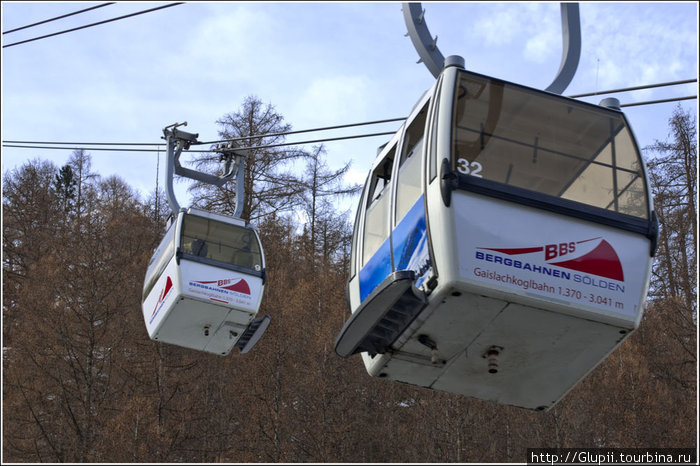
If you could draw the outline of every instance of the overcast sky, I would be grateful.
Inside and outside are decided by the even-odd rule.
[[[254,95],[277,108],[294,130],[406,116],[420,96],[434,81],[407,36],[400,3],[259,3],[193,2],[69,33],[2,49],[2,141],[136,142],[161,143],[162,127],[187,120],[187,131],[200,133],[200,140],[218,140],[216,120],[238,109],[246,96]],[[698,8],[695,2],[631,3],[595,3],[581,3],[582,50],[579,68],[565,95],[698,78]],[[469,70],[543,90],[552,81],[560,65],[562,41],[559,3],[424,3],[426,22],[443,55],[462,55]],[[93,167],[101,176],[118,175],[145,196],[156,187],[156,153],[91,151]],[[4,45],[156,7],[168,3],[123,2],[2,36]],[[2,2],[2,32],[89,7],[101,3],[42,3]],[[624,108],[641,147],[668,138],[667,122],[678,102]],[[376,153],[376,148],[389,137],[326,143],[330,167],[352,162],[351,181],[362,181]],[[67,162],[72,150],[17,149],[2,147],[2,173],[34,158],[49,159],[59,167]],[[613,95],[624,104],[697,94],[696,83]],[[322,137],[395,130],[399,123],[287,138],[291,141]],[[681,101],[681,106],[697,114],[697,100]],[[604,96],[581,99],[597,104]]]

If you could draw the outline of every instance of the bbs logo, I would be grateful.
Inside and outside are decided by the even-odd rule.
[[[573,242],[564,243],[551,244],[545,245],[545,260],[549,260],[565,255],[570,254],[575,252],[577,243]]]

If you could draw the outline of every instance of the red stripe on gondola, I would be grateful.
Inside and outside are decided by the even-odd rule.
[[[559,262],[551,262],[554,265],[615,280],[624,281],[624,275],[620,260],[613,247],[607,241],[602,240],[598,246],[588,253],[575,259]]]
[[[528,253],[539,252],[543,251],[545,249],[542,247],[533,247],[529,248],[478,248],[497,252],[509,255],[528,254]]]

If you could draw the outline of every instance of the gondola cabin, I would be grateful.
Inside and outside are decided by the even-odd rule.
[[[344,358],[360,352],[369,375],[534,410],[548,410],[640,325],[658,231],[643,161],[624,114],[617,108],[598,106],[465,71],[462,61],[450,57],[450,62],[393,138],[381,149],[365,183],[356,217],[347,295],[352,314],[336,339],[335,351]]]
[[[177,213],[160,244],[151,258],[144,282],[142,309],[149,336],[154,340],[225,356],[237,345],[244,354],[257,342],[269,323],[269,317],[256,318],[264,291],[265,269],[263,251],[256,231],[242,220],[191,208]]]

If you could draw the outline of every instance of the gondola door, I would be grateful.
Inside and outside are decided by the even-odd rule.
[[[427,238],[426,215],[423,191],[423,167],[425,163],[425,133],[431,93],[426,93],[406,123],[380,153],[366,184],[359,206],[353,242],[353,267],[348,285],[348,298],[353,314],[340,333],[336,342],[336,352],[342,356],[365,352],[374,355],[385,352],[426,305],[424,293],[418,290],[430,275],[431,263]]]
[[[428,112],[429,102],[425,101],[421,109],[409,123],[401,141],[401,149],[394,179],[395,186],[394,193],[394,208],[392,214],[392,250],[394,261],[394,272],[401,271],[412,271],[415,276],[415,287],[420,288],[425,280],[430,274],[431,269],[426,222],[425,200],[423,190],[423,169],[427,139],[425,130]]]

